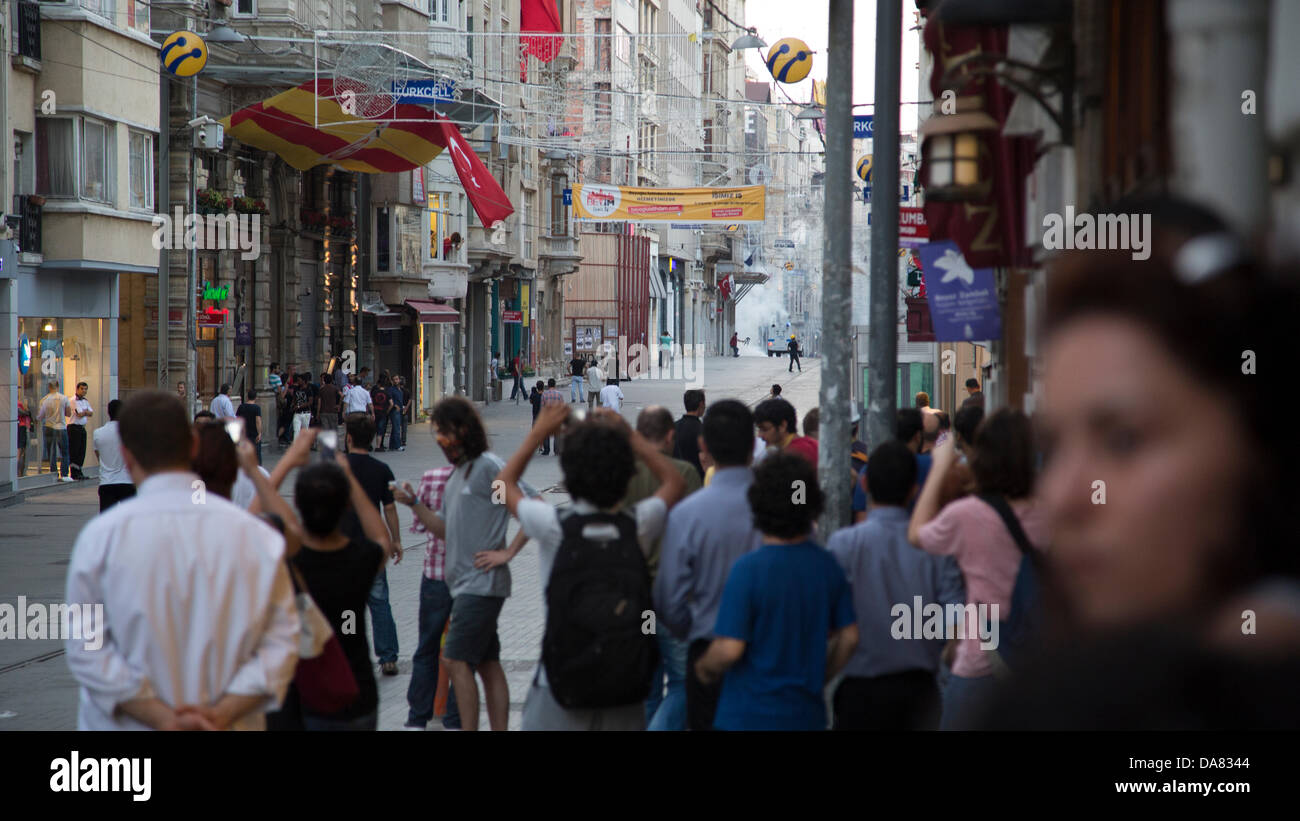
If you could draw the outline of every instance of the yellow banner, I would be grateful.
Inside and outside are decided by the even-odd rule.
[[[813,80],[813,104],[825,108],[826,104],[826,85],[825,81]]]
[[[687,223],[715,222],[724,223],[740,223],[763,222],[765,218],[765,186],[754,186],[723,188],[643,188],[589,184],[573,186],[574,219],[601,222],[617,221]]]

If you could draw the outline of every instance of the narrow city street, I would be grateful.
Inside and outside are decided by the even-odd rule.
[[[79,529],[97,512],[96,482],[92,480],[27,494],[21,503],[0,510],[0,583],[0,602],[62,602],[67,565]],[[0,730],[76,730],[77,686],[65,664],[61,641],[30,639],[0,641]],[[544,610],[535,549],[527,546],[512,563],[512,590],[500,617],[501,658],[508,677],[511,701],[510,728],[518,730],[524,698],[538,659],[544,623]],[[800,416],[817,404],[820,368],[818,359],[803,360],[803,372],[788,373],[788,359],[745,354],[738,358],[706,357],[701,378],[707,401],[734,397],[752,405],[766,397],[773,383],[782,385],[782,396],[793,403]],[[378,677],[380,690],[379,730],[400,730],[408,712],[405,697],[417,635],[418,594],[424,547],[423,535],[409,533],[410,510],[398,505],[406,556],[398,566],[389,565],[390,600],[400,642],[399,675]],[[528,429],[531,418],[529,403],[505,401],[479,407],[488,428],[490,449],[504,459],[514,452]],[[374,454],[391,467],[398,480],[417,484],[422,471],[447,464],[426,423],[411,426],[407,451]],[[683,379],[625,381],[623,415],[633,424],[640,410],[655,403],[668,407],[677,418],[682,412]],[[537,455],[524,476],[554,505],[566,505],[558,459]],[[270,469],[281,452],[272,447],[264,451],[265,466]],[[290,499],[291,475],[280,490]],[[560,385],[566,398],[570,395],[566,377]],[[441,730],[441,722],[434,720],[429,729]],[[479,725],[486,727],[485,711]]]

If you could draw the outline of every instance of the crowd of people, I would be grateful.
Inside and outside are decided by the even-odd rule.
[[[379,672],[396,673],[397,639],[387,601],[386,565],[403,557],[396,506],[406,506],[426,544],[406,726],[423,730],[434,717],[439,664],[446,664],[455,719],[466,730],[477,729],[482,702],[490,729],[507,729],[510,699],[497,623],[512,586],[510,563],[534,544],[547,606],[544,637],[521,717],[524,730],[870,730],[1300,726],[1293,691],[1300,640],[1300,563],[1287,522],[1298,481],[1272,406],[1286,371],[1270,362],[1297,302],[1293,289],[1245,257],[1198,254],[1199,232],[1157,219],[1159,252],[1144,262],[1098,250],[1063,255],[1054,262],[1042,340],[1045,391],[1032,416],[1011,407],[991,408],[973,377],[959,407],[935,408],[925,392],[897,411],[892,438],[866,450],[853,427],[849,442],[822,441],[819,408],[800,416],[778,387],[754,406],[686,390],[680,416],[659,405],[642,409],[631,426],[607,393],[618,382],[595,361],[574,357],[568,401],[553,380],[533,386],[533,425],[509,459],[491,452],[482,416],[465,398],[445,398],[432,409],[431,430],[448,464],[424,472],[415,488],[371,455],[381,417],[402,443],[404,392],[381,373],[382,406],[362,384],[314,389],[307,373],[284,379],[292,440],[272,473],[259,469],[253,426],[237,445],[219,419],[191,423],[175,396],[145,392],[107,410],[112,421],[94,441],[102,463],[129,477],[138,498],[111,502],[80,534],[69,569],[67,601],[103,602],[112,640],[95,652],[69,641],[68,662],[81,687],[81,728],[376,729]],[[550,505],[522,477],[536,454],[557,454],[569,502]],[[820,533],[826,481],[843,481],[855,490],[851,524]],[[338,407],[346,429],[343,448],[328,448],[310,417],[328,418]],[[847,450],[852,471],[840,479],[817,472],[823,447]],[[209,415],[241,417],[226,401]],[[278,490],[294,474],[292,505]]]

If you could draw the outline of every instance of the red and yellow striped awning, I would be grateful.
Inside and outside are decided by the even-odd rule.
[[[379,121],[344,112],[332,80],[321,79],[308,82],[261,102],[241,109],[222,121],[227,134],[249,145],[276,153],[297,170],[306,170],[322,164],[333,164],[350,171],[370,173],[401,172],[425,165],[444,150],[438,124],[429,121],[433,112],[419,105],[398,103]]]

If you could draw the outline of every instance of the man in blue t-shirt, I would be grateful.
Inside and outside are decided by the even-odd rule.
[[[726,582],[714,631],[716,638],[695,665],[695,673],[706,685],[725,675],[713,726],[720,730],[825,730],[828,726],[823,689],[851,657],[859,641],[850,587],[844,572],[830,553],[812,539],[812,525],[822,510],[823,500],[814,468],[805,458],[787,452],[769,455],[755,470],[748,498],[755,522],[763,537],[763,547],[736,560]]]

